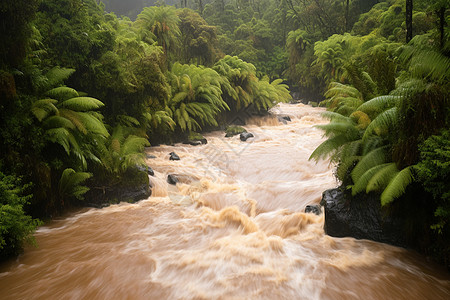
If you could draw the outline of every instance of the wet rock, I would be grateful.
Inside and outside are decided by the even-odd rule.
[[[247,132],[247,130],[241,126],[231,125],[232,126],[228,126],[225,131],[226,133],[225,137],[230,137],[243,133]]]
[[[146,157],[148,159],[153,159],[157,158],[157,157],[153,155],[147,154]]]
[[[169,174],[167,177],[167,182],[172,185],[176,185],[179,181],[178,177],[176,176],[178,175],[173,174]]]
[[[149,166],[148,165],[147,170],[148,175],[153,176],[154,176],[154,170]]]
[[[99,203],[90,202],[86,203],[87,208],[88,207],[92,207],[95,208],[100,209],[110,206],[110,203]]]
[[[249,138],[254,137],[254,135],[253,134],[248,132],[245,132],[240,134],[240,139],[241,141],[245,141]]]
[[[305,209],[305,213],[313,213],[317,215],[320,215],[321,213],[321,209],[320,205],[307,205]]]
[[[324,191],[321,203],[324,207],[325,217],[325,222],[324,227],[326,234],[336,237],[353,237],[357,239],[367,239],[379,242],[387,243],[399,246],[405,246],[409,243],[406,238],[407,234],[403,229],[402,220],[398,218],[394,218],[381,208],[379,196],[375,194],[362,195],[357,198],[351,196],[338,188]]]
[[[178,174],[172,173],[167,176],[167,182],[170,184],[182,183],[185,184],[194,184],[192,183],[197,182],[201,179],[198,177],[193,175],[185,174]]]
[[[169,153],[170,157],[169,159],[172,160],[180,160],[180,158],[175,152],[171,152]]]
[[[152,168],[149,166],[137,165],[136,168],[140,171],[144,172],[151,176],[154,176],[154,172]]]
[[[194,146],[198,146],[204,144],[200,141],[186,141],[182,144],[188,144]]]
[[[291,120],[290,116],[286,115],[281,115],[277,116],[277,117],[279,121],[284,123],[285,125],[286,123],[287,122],[291,122]]]

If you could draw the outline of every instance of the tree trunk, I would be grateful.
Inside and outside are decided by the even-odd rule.
[[[411,40],[413,36],[412,31],[412,18],[413,4],[413,0],[406,0],[406,43],[407,43]]]

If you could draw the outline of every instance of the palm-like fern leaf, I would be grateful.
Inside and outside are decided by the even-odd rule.
[[[63,172],[59,181],[59,190],[60,196],[65,197],[74,197],[81,200],[83,199],[83,195],[90,189],[85,186],[83,186],[80,184],[89,178],[92,177],[92,173],[81,172],[77,172],[70,168],[66,168]]]
[[[379,114],[369,125],[366,129],[363,136],[364,141],[368,137],[375,132],[377,135],[381,135],[386,134],[390,129],[391,131],[395,130],[395,127],[398,122],[398,107],[393,107]]]
[[[351,174],[353,182],[357,182],[362,176],[367,171],[375,166],[385,163],[387,158],[387,154],[388,146],[384,146],[375,149],[366,154],[358,163],[353,170]]]
[[[76,98],[71,98],[62,102],[61,102],[60,106],[64,108],[79,112],[84,112],[98,109],[104,106],[103,102],[91,97],[74,97]]]
[[[381,195],[381,204],[384,205],[391,203],[394,199],[402,195],[405,191],[407,186],[414,180],[413,173],[413,166],[408,166],[410,167],[405,168],[396,174],[389,183]]]
[[[53,99],[41,99],[43,100],[38,100],[33,103],[31,109],[31,111],[36,118],[40,121],[41,121],[53,113],[57,113],[58,109],[55,105],[58,101]]]
[[[391,163],[386,163],[384,164],[380,164],[373,167],[368,170],[356,181],[352,187],[352,195],[356,195],[356,194],[361,192],[366,191],[367,186],[372,177],[379,171],[387,166],[391,165]]]
[[[62,101],[72,98],[79,97],[79,93],[74,89],[69,87],[61,86],[63,87],[57,87],[50,90],[46,92],[46,95],[52,98],[57,100]]]
[[[386,187],[392,178],[399,172],[397,167],[395,163],[389,163],[389,164],[385,166],[376,172],[372,177],[367,184],[366,190],[366,194],[372,191],[383,191]]]

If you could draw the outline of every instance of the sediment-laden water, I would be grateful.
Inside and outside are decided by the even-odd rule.
[[[154,186],[152,197],[135,204],[124,203],[101,209],[87,209],[40,228],[35,235],[40,248],[27,248],[24,254],[17,259],[0,266],[0,299],[377,299],[450,299],[450,275],[414,252],[383,244],[346,238],[332,238],[323,233],[323,216],[302,213],[306,205],[319,203],[323,190],[337,186],[332,174],[332,168],[326,161],[318,164],[308,161],[309,155],[322,140],[322,132],[312,126],[326,122],[319,116],[323,109],[301,105],[285,105],[274,108],[274,113],[288,114],[293,121],[283,125],[275,118],[253,119],[246,128],[256,136],[243,143],[238,137],[224,138],[224,132],[205,134],[209,144],[196,147],[187,145],[163,146],[149,148],[146,154],[156,156],[146,160],[156,173],[151,179]],[[167,184],[167,174],[177,174],[180,181],[176,186]],[[181,157],[181,161],[169,161],[169,154],[173,150]]]

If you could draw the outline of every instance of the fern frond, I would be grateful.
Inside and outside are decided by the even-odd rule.
[[[363,136],[363,140],[365,140],[374,133],[380,136],[386,133],[390,130],[391,131],[395,130],[398,123],[398,110],[397,106],[387,110],[377,116],[369,125],[366,129]]]
[[[376,115],[384,111],[397,105],[401,98],[400,96],[388,95],[382,95],[384,96],[379,96],[372,99],[362,104],[356,109],[360,111],[364,112],[369,115]]]
[[[46,92],[46,95],[52,98],[57,99],[60,101],[63,101],[71,98],[78,97],[79,97],[79,94],[75,89],[68,87],[63,86],[61,87],[54,88]]]
[[[47,87],[50,88],[62,83],[72,75],[75,71],[75,69],[71,69],[58,67],[54,67],[45,74],[45,75],[47,79]]]
[[[388,146],[384,146],[373,150],[366,154],[358,163],[352,171],[351,175],[353,182],[357,182],[365,172],[366,172],[374,166],[382,164],[386,162],[387,156]]]
[[[32,105],[31,110],[31,111],[36,118],[40,121],[41,121],[47,117],[52,113],[57,113],[58,111],[57,107],[54,105],[59,101],[52,99],[43,99],[35,101]]]
[[[389,183],[381,195],[381,205],[383,206],[388,204],[392,202],[396,198],[402,195],[405,191],[407,186],[414,181],[413,170],[413,166],[409,166],[409,167],[402,169]]]
[[[82,201],[84,194],[90,189],[81,185],[84,181],[93,176],[91,173],[81,172],[77,172],[70,168],[66,168],[63,172],[59,181],[59,192],[62,197],[74,197]]]
[[[366,194],[372,191],[382,191],[388,184],[393,177],[396,176],[399,171],[395,163],[391,163],[382,168],[375,173],[372,177],[367,184],[366,190]]]
[[[97,99],[90,97],[76,97],[64,101],[60,103],[60,106],[74,111],[80,112],[84,112],[93,110],[98,109],[104,106],[103,102],[102,102]]]
[[[355,181],[353,186],[352,187],[352,195],[356,195],[356,194],[366,190],[368,184],[372,177],[379,171],[387,166],[391,165],[391,163],[386,163],[384,164],[376,165],[368,170],[356,181]]]

